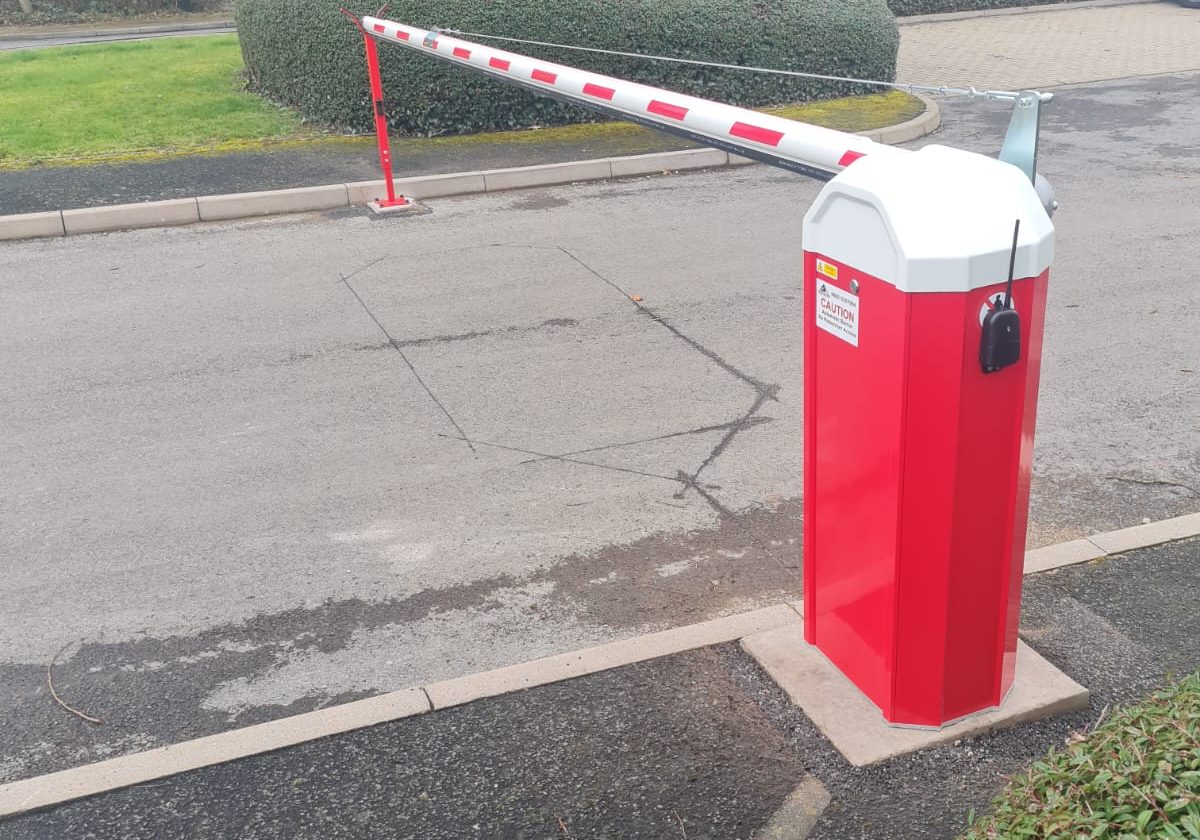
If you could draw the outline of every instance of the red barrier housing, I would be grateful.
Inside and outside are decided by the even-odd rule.
[[[1013,681],[1048,267],[1053,254],[1053,228],[1027,177],[1008,164],[951,149],[930,146],[907,157],[857,161],[827,185],[804,221],[805,326],[804,579],[806,637],[878,706],[889,723],[936,727],[1001,703]],[[980,359],[983,315],[1004,295],[1010,258],[1017,269],[1011,300],[1021,320],[1020,359],[997,372],[984,372]],[[1019,218],[1021,235],[1013,254],[1013,227]]]

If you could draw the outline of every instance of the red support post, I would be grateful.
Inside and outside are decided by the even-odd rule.
[[[367,32],[363,31],[365,49],[376,135],[381,166],[385,180],[387,197],[376,202],[379,207],[399,207],[411,204],[410,200],[403,195],[396,197],[394,188],[385,108],[378,59],[377,47],[374,39]]]

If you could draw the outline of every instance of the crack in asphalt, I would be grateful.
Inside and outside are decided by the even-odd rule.
[[[400,345],[366,303],[362,297],[349,281],[351,277],[388,257],[385,256],[375,260],[348,276],[339,275],[343,284],[352,294],[362,308],[383,334],[391,346],[399,355],[411,373],[432,401],[442,412],[459,435],[461,440],[467,444],[473,454],[478,454],[474,445],[458,422],[436,395],[417,370]]]
[[[474,440],[475,445],[536,456],[532,459],[520,463],[525,464],[532,463],[542,460],[552,460],[604,469],[675,482],[678,478],[660,474],[593,462],[561,455],[539,452],[525,448],[490,442]],[[441,437],[466,441],[466,438],[460,438],[442,433],[437,434]]]
[[[494,243],[453,249],[462,252],[501,247],[521,247],[533,250],[557,251],[624,297],[642,316],[647,317],[740,382],[754,390],[755,398],[749,409],[733,421],[670,433],[640,440],[621,442],[562,453],[545,453],[514,446],[476,440],[470,437],[421,376],[402,348],[478,338],[494,334],[503,334],[577,325],[577,320],[568,318],[551,319],[534,326],[514,326],[497,330],[472,331],[465,333],[403,340],[393,337],[350,282],[350,278],[391,257],[386,255],[370,261],[348,275],[339,275],[341,280],[388,341],[378,349],[394,348],[429,397],[445,416],[458,434],[437,436],[464,442],[477,455],[477,445],[528,454],[535,457],[520,463],[527,464],[543,460],[555,460],[671,481],[682,485],[673,498],[680,499],[692,488],[723,519],[732,514],[699,484],[699,476],[721,456],[740,433],[772,419],[758,415],[766,401],[777,401],[781,385],[765,382],[742,370],[682,330],[660,313],[636,299],[619,285],[565,247]],[[725,432],[692,474],[679,470],[675,477],[596,463],[573,456],[714,431]],[[709,485],[708,490],[720,488]]]
[[[723,519],[732,518],[732,512],[701,487],[698,476],[723,454],[739,433],[758,424],[758,413],[767,401],[777,401],[781,385],[767,383],[743,371],[717,353],[683,331],[664,316],[631,295],[618,284],[598,271],[568,249],[559,246],[558,250],[592,275],[620,294],[635,307],[639,314],[649,318],[733,377],[754,390],[756,397],[748,410],[736,420],[724,425],[725,433],[697,468],[690,474],[680,470],[674,479],[682,486],[672,497],[681,500],[689,489],[693,490]],[[768,547],[762,546],[770,556],[775,557]]]
[[[686,334],[660,314],[636,299],[616,283],[593,268],[569,250],[560,246],[558,250],[598,279],[619,293],[642,314],[650,318],[673,334],[693,349],[702,354],[728,373],[753,388],[758,394],[767,394],[770,399],[774,399],[779,386],[767,384],[742,371],[715,352]]]
[[[1104,476],[1109,480],[1150,487],[1157,487],[1176,488],[1184,490],[1193,495],[1200,495],[1200,491],[1193,487],[1177,482],[1160,479],[1147,479],[1138,477],[1119,475],[1113,475]]]
[[[681,431],[672,432],[651,437],[615,443],[562,453],[556,456],[549,456],[534,458],[520,462],[521,465],[536,463],[541,460],[554,457],[561,458],[656,442],[685,436],[706,434],[711,432],[727,430],[735,426],[742,425],[747,427],[763,423],[773,422],[774,418],[757,416],[748,419],[743,417],[728,422],[709,425]]]
[[[511,326],[503,328],[452,334],[447,334],[400,340],[395,339],[379,344],[359,346],[354,349],[359,351],[378,350],[386,349],[390,346],[395,348],[420,347],[465,341],[488,337],[530,333],[578,326],[579,322],[576,318],[550,318],[537,324]]]

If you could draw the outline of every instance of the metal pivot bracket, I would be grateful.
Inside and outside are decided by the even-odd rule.
[[[1009,126],[998,159],[1020,168],[1033,183],[1036,177],[1041,104],[1050,94],[1045,95],[1032,91],[1022,91],[1017,96]]]
[[[1041,108],[1042,104],[1051,100],[1054,94],[1026,90],[1019,93],[1015,98],[1013,114],[998,159],[1016,167],[1025,173],[1037,190],[1048,213],[1052,215],[1057,206],[1053,191],[1048,182],[1037,174],[1037,164]]]

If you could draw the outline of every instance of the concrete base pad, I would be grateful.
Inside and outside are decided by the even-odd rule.
[[[410,200],[408,204],[391,206],[383,206],[377,201],[370,201],[367,206],[373,214],[378,215],[394,216],[411,215],[422,215],[430,212],[429,208],[414,200]]]
[[[865,766],[937,744],[1083,708],[1088,704],[1089,692],[1019,641],[1015,680],[1009,695],[998,709],[982,711],[937,730],[896,727],[885,722],[879,709],[860,692],[824,655],[804,641],[802,627],[791,626],[747,636],[741,644],[814,723],[852,765]]]

